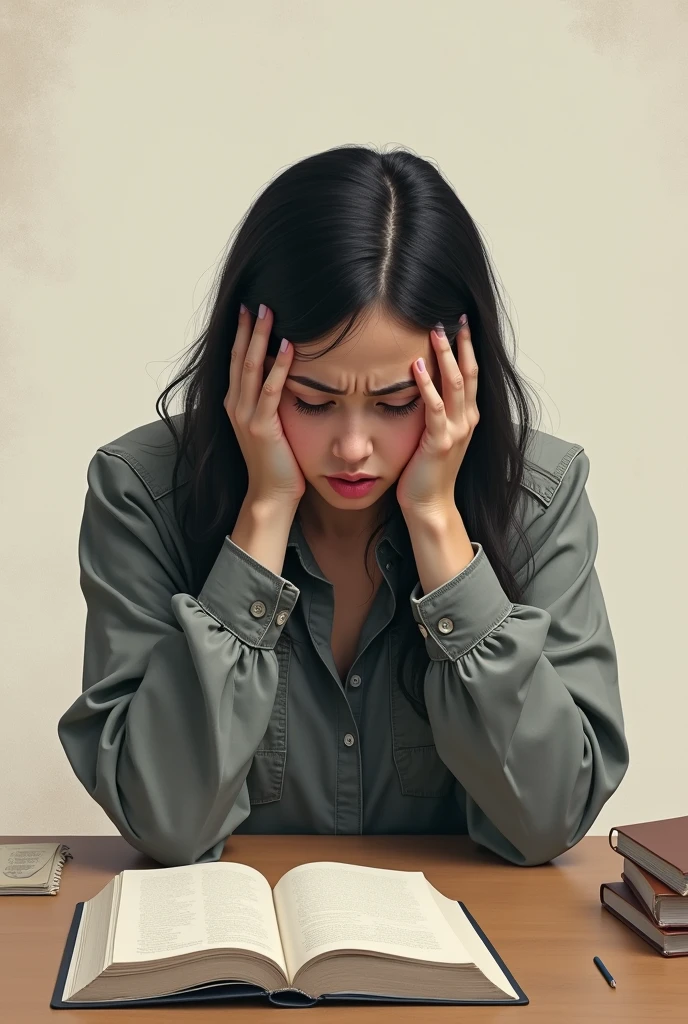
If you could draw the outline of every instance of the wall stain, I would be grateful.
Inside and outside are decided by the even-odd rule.
[[[638,146],[658,145],[656,160],[667,177],[675,175],[679,193],[683,196],[688,168],[688,139],[686,112],[688,104],[688,5],[685,0],[662,0],[656,3],[649,0],[562,0],[577,16],[569,25],[572,34],[587,42],[595,54],[604,57],[619,58],[637,71],[647,97],[647,105],[638,115]]]
[[[46,204],[60,203],[59,184],[55,179],[56,140],[53,119],[55,90],[69,83],[69,50],[82,1],[4,0],[0,25],[0,99],[2,113],[0,129],[0,171],[1,189],[0,240],[6,264],[17,272],[59,281],[68,275],[69,238],[47,237],[41,222],[47,211]]]

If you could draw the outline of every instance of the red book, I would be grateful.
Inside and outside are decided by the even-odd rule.
[[[679,895],[688,895],[688,816],[684,816],[613,827],[609,834],[609,843],[613,849],[653,875]],[[618,832],[616,846],[612,841],[613,832]]]
[[[677,894],[649,872],[624,857],[621,877],[628,885],[660,928],[688,928],[688,896],[682,896]]]
[[[688,929],[661,929],[647,913],[628,885],[623,882],[601,883],[600,890],[600,899],[604,908],[634,931],[657,951],[666,957],[688,955]]]

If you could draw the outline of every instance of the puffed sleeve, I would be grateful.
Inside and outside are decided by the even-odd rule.
[[[424,596],[419,583],[410,596],[414,620],[425,627],[429,663],[424,680],[424,696],[438,754],[465,790],[467,826],[471,838],[509,861],[524,866],[545,863],[572,847],[587,833],[606,801],[618,787],[630,763],[619,691],[616,652],[601,588],[594,565],[598,544],[598,526],[585,489],[590,464],[584,450],[578,451],[549,506],[528,531],[536,566],[522,604],[510,603],[480,543],[473,542],[474,558],[454,579]]]
[[[275,645],[288,615],[299,596],[299,589],[252,558],[226,537],[198,597],[186,592],[164,516],[139,476],[123,458],[98,450],[89,465],[87,491],[79,538],[80,583],[87,605],[82,692],[58,722],[58,735],[76,776],[133,847],[167,866],[219,859],[227,836],[251,813],[245,776],[268,725],[277,690],[279,673]],[[257,619],[248,611],[255,600],[264,603],[267,614]]]

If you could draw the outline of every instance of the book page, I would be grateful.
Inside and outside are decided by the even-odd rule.
[[[113,962],[136,962],[169,957],[200,950],[228,947],[250,950],[273,960],[287,974],[270,886],[264,876],[250,866],[229,862],[215,862],[156,869],[124,870],[115,933]]]
[[[426,883],[435,901],[456,935],[468,951],[473,961],[481,970],[486,977],[514,999],[518,999],[518,994],[489,950],[457,902],[447,897],[439,891],[426,879]]]
[[[470,963],[474,961],[433,898],[423,873],[384,869],[334,862],[314,862],[298,866],[285,873],[274,888],[273,894],[290,980],[310,958],[325,952],[340,949],[372,951],[433,962],[450,963]]]

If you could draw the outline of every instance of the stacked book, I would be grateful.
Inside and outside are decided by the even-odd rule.
[[[604,882],[600,888],[600,899],[603,907],[636,932],[664,956],[688,955],[688,815],[615,827],[609,833],[610,846],[624,858],[620,882]]]

